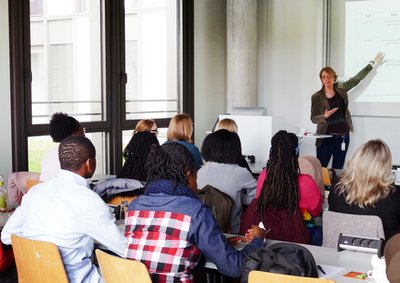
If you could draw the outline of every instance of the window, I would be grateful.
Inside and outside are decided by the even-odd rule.
[[[139,119],[146,118],[155,118],[160,128],[168,126],[170,117],[179,112],[186,112],[193,115],[193,0],[53,0],[25,0],[17,1],[9,0],[10,14],[10,26],[11,74],[13,118],[13,170],[24,170],[39,171],[41,157],[52,144],[48,131],[48,122],[54,112],[65,112],[79,120],[86,127],[87,135],[96,146],[98,163],[96,174],[113,174],[119,171],[121,167],[122,153],[121,149],[127,138],[126,133],[131,132]]]
[[[126,71],[128,78],[126,92],[126,119],[159,118],[170,118],[179,112],[180,108],[179,93],[178,89],[180,84],[178,75],[180,68],[177,56],[177,50],[179,50],[179,31],[177,28],[179,21],[179,17],[177,14],[177,1],[125,1],[125,29]]]

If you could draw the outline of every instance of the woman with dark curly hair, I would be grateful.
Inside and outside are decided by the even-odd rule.
[[[147,173],[144,167],[145,164],[152,145],[159,145],[159,142],[156,136],[148,131],[144,131],[142,132],[138,132],[133,135],[130,141],[123,151],[123,157],[125,161],[124,165],[120,172],[117,176],[117,178],[122,178],[133,179],[145,182],[147,179]]]
[[[185,146],[177,143],[168,143],[161,146],[155,146],[150,153],[145,167],[148,173],[148,181],[144,195],[139,196],[136,200],[130,203],[126,220],[125,235],[128,239],[127,258],[138,260],[142,262],[147,266],[153,282],[194,282],[191,271],[198,263],[202,254],[217,266],[219,272],[230,277],[239,277],[246,254],[262,246],[265,235],[265,231],[256,226],[251,228],[247,237],[251,241],[243,250],[238,251],[228,244],[209,208],[204,205],[196,196],[196,168],[193,156]]]

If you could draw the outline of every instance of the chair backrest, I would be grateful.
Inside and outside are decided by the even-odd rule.
[[[359,215],[335,212],[331,211],[324,211],[322,218],[323,236],[323,246],[336,248],[338,241],[340,233],[357,236],[363,237],[380,238],[385,238],[382,221],[378,216],[372,215]]]
[[[272,282],[277,283],[335,283],[335,281],[330,279],[321,278],[299,277],[300,276],[287,275],[275,273],[259,271],[251,271],[249,275],[249,278],[248,283],[249,283]]]
[[[400,233],[398,233],[390,238],[387,242],[384,249],[384,255],[386,266],[386,275],[390,282],[400,282],[400,269],[398,265],[400,261]]]
[[[322,167],[320,162],[316,157],[309,155],[305,155],[307,156],[300,156],[298,160],[299,164],[299,167],[302,174],[309,174],[313,179],[316,183],[320,190],[322,196],[324,197],[325,193],[325,188],[322,175]]]
[[[107,201],[107,204],[116,205],[121,205],[124,203],[122,202],[127,202],[128,204],[139,196],[135,195],[136,196],[125,196],[117,195],[112,197]]]
[[[12,246],[15,258],[18,276],[18,283],[31,282],[47,283],[46,282],[68,283],[68,280],[60,253],[57,246],[53,243],[29,239],[18,236],[14,234],[11,236]]]
[[[25,187],[27,192],[34,186],[40,183],[41,183],[41,181],[33,179],[27,179],[26,182]]]
[[[322,167],[322,173],[323,183],[325,187],[330,187],[332,185],[331,178],[328,168],[324,167]]]
[[[109,254],[98,249],[97,248],[95,252],[97,258],[102,276],[105,283],[119,283],[123,282],[130,283],[152,283],[148,271],[145,265],[138,261],[134,260],[126,259],[116,256]]]

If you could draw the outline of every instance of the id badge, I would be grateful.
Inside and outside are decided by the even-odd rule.
[[[346,145],[344,141],[341,143],[341,150],[344,151],[345,151],[346,147]]]

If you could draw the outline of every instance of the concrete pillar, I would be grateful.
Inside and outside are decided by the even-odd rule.
[[[227,111],[230,112],[233,107],[253,107],[257,106],[257,0],[227,0]]]

